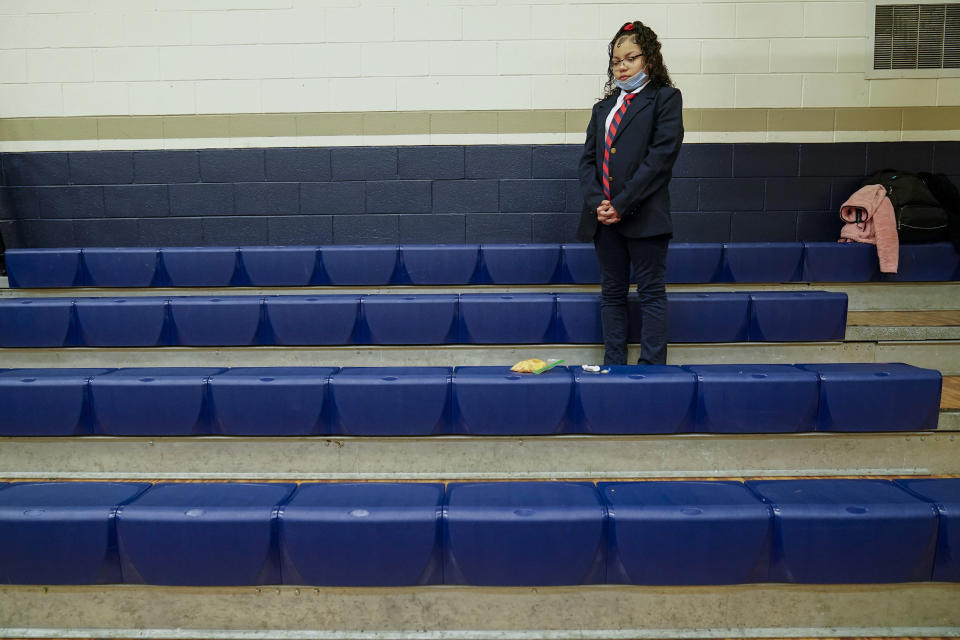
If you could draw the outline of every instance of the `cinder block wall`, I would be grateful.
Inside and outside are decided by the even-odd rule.
[[[833,238],[835,205],[860,175],[879,164],[960,174],[952,141],[960,139],[960,78],[867,80],[864,74],[868,3],[852,1],[677,2],[650,4],[484,0],[100,0],[11,2],[0,3],[0,230],[10,245],[376,242],[569,241],[578,204],[574,167],[592,102],[601,94],[609,35],[625,20],[642,19],[659,32],[672,76],[684,94],[686,143],[673,189],[677,239],[691,240]]]

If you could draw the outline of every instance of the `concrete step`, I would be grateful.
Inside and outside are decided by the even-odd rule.
[[[602,361],[602,347],[597,345],[544,344],[540,345],[440,345],[434,346],[218,347],[78,348],[0,349],[0,362],[5,367],[126,367],[171,366],[448,366],[491,365],[509,366],[520,360],[534,357],[563,359],[570,365],[598,363]],[[676,344],[669,347],[668,364],[780,364],[846,362],[902,362],[921,367],[937,369],[947,375],[960,375],[960,339],[954,340],[873,340],[815,343],[740,343]],[[639,346],[633,345],[629,352],[629,361],[634,362],[639,358]]]
[[[0,288],[0,297],[121,297],[190,295],[205,296],[240,295],[289,295],[351,293],[371,294],[394,293],[398,294],[443,293],[599,292],[599,285],[555,285],[521,286],[470,285],[457,287],[439,286],[327,287],[289,287],[167,288],[118,289],[94,288],[44,289],[18,289]],[[799,283],[753,284],[740,283],[697,285],[668,285],[667,290],[674,292],[743,291],[789,290],[818,290],[848,293],[850,310],[960,310],[960,282],[907,283],[887,282],[859,283]]]
[[[131,585],[92,587],[0,586],[0,636],[7,638],[129,638],[237,640],[555,640],[617,640],[657,638],[694,638],[851,637],[878,636],[947,637],[960,635],[960,583],[909,583],[884,585],[813,585],[759,584],[728,586],[680,587],[595,586],[536,588],[420,587],[383,589],[286,587],[200,588],[143,587]]]
[[[644,436],[579,436],[493,437],[447,436],[415,437],[241,437],[201,436],[185,438],[86,437],[0,438],[0,480],[53,479],[118,480],[354,480],[411,480],[434,481],[477,480],[617,480],[663,478],[758,478],[805,476],[960,475],[960,415],[952,410],[936,431],[901,433],[825,433],[737,435],[717,434],[687,434]]]

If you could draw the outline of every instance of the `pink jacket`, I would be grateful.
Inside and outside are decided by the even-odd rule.
[[[898,269],[899,255],[899,241],[893,207],[882,185],[876,184],[862,187],[852,195],[840,208],[840,216],[847,223],[842,227],[840,242],[862,242],[876,245],[881,273],[896,273]]]

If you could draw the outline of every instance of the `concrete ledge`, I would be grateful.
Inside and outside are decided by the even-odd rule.
[[[460,480],[604,480],[808,476],[919,476],[960,474],[960,432],[939,431],[911,433],[824,433],[751,435],[689,434],[661,436],[424,437],[337,437],[247,438],[212,436],[185,438],[152,438],[87,437],[77,438],[0,438],[0,480],[55,479],[100,480],[393,480],[451,481]]]
[[[840,636],[960,636],[960,584],[912,583],[891,585],[791,585],[773,584],[697,587],[592,586],[560,588],[499,588],[429,587],[384,589],[246,588],[176,588],[115,586],[93,587],[0,587],[0,635],[5,638],[191,638],[384,640],[391,639],[585,639]]]

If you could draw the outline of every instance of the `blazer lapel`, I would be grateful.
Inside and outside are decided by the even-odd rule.
[[[629,107],[621,120],[620,124],[614,137],[614,141],[619,137],[622,132],[636,115],[649,107],[653,102],[659,88],[648,86],[641,91],[632,101]]]
[[[616,94],[601,102],[598,108],[597,129],[596,133],[597,147],[597,157],[602,159],[607,131],[606,124],[606,118],[616,102]]]

